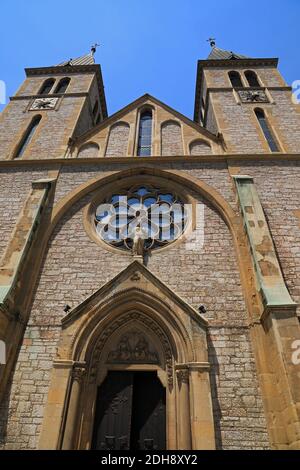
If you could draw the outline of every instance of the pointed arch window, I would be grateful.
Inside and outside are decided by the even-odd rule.
[[[245,76],[250,87],[259,87],[261,86],[258,80],[257,74],[253,71],[246,71],[245,74]]]
[[[233,87],[234,88],[242,88],[243,86],[243,84],[239,72],[235,71],[230,71],[228,75],[229,75],[230,80]]]
[[[139,130],[138,143],[138,147],[137,156],[151,156],[152,138],[152,110],[146,110],[141,113],[140,118]]]
[[[265,114],[263,110],[257,107],[254,111],[258,120],[265,137],[268,143],[269,147],[272,152],[279,152],[279,148],[277,143],[270,126],[266,118]]]
[[[55,82],[55,80],[53,79],[47,79],[43,84],[39,92],[39,94],[45,95],[50,93]]]
[[[42,116],[38,115],[34,117],[22,138],[17,150],[14,158],[20,158],[30,143],[36,130],[39,123],[40,123]]]
[[[65,93],[69,85],[71,79],[66,77],[66,78],[61,79],[58,84],[55,90],[55,93],[60,94],[61,94]]]

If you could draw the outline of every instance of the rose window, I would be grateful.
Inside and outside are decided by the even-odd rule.
[[[125,250],[135,251],[139,247],[146,251],[161,247],[178,239],[185,229],[186,225],[187,216],[184,204],[175,193],[155,188],[149,185],[145,186],[137,186],[114,194],[97,207],[95,215],[95,223],[97,234],[103,241],[115,247]]]

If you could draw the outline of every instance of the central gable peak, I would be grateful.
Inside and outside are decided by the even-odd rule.
[[[108,118],[98,125],[84,134],[74,139],[70,156],[77,158],[135,157],[183,157],[207,155],[224,153],[223,144],[220,138],[156,98],[146,93]]]

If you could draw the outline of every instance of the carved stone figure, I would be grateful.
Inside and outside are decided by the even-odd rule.
[[[125,361],[125,362],[129,360],[131,356],[131,348],[129,342],[128,336],[124,335],[119,342],[117,350],[110,353],[109,360],[114,361],[118,360],[122,362]]]
[[[145,251],[145,245],[143,236],[143,232],[140,226],[136,226],[138,227],[135,227],[134,232],[133,243],[132,252],[134,256],[143,256]]]
[[[108,358],[108,362],[145,363],[158,363],[158,354],[154,351],[150,351],[149,345],[147,341],[143,335],[137,331],[133,331],[126,335],[122,336],[115,351],[110,351]]]

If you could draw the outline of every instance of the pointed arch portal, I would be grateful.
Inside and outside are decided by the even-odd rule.
[[[137,260],[64,318],[57,359],[54,366],[39,448],[76,449],[189,449],[214,448],[214,429],[210,390],[206,337],[207,321],[173,292]],[[140,412],[135,413],[137,405]]]

